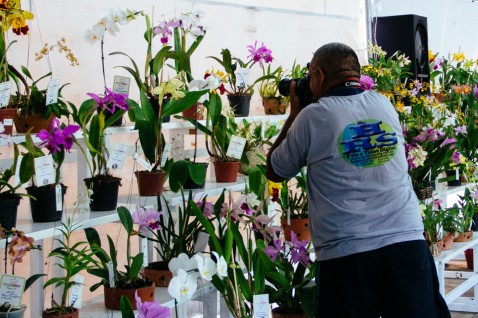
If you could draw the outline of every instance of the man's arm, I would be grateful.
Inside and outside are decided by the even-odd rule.
[[[286,178],[280,176],[275,173],[272,167],[271,158],[273,152],[281,143],[286,137],[288,131],[297,116],[301,110],[299,97],[295,93],[296,84],[294,80],[291,84],[290,93],[290,99],[291,111],[279,135],[271,147],[268,153],[267,158],[267,166],[266,175],[268,179],[274,182],[280,182],[286,179]]]

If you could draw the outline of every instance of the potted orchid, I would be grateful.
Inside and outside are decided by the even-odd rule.
[[[251,97],[254,91],[254,85],[264,80],[275,78],[272,74],[265,75],[258,78],[250,85],[248,84],[248,80],[250,69],[257,63],[263,68],[265,63],[270,63],[273,59],[271,50],[266,47],[263,43],[258,48],[257,41],[252,45],[248,45],[247,48],[250,54],[247,57],[248,60],[244,61],[232,55],[229,49],[223,49],[221,52],[221,58],[210,56],[219,63],[220,63],[227,75],[227,81],[230,86],[231,87],[227,90],[229,103],[234,110],[236,116],[247,117],[249,113],[249,110]]]
[[[267,79],[260,83],[259,88],[259,94],[262,99],[262,104],[264,108],[264,113],[273,115],[280,114],[285,114],[287,108],[289,104],[290,97],[282,96],[279,92],[279,84],[281,80],[284,76],[284,72],[281,66],[277,67],[275,70],[271,70],[271,66],[268,64],[267,68],[263,67],[263,75],[271,75],[274,77],[271,79]]]
[[[88,189],[92,190],[90,209],[93,211],[103,211],[114,210],[116,207],[119,187],[121,184],[121,178],[115,177],[111,174],[107,164],[109,153],[105,143],[104,136],[106,128],[112,126],[130,107],[134,108],[138,106],[135,102],[127,98],[126,94],[116,93],[105,87],[105,94],[100,95],[88,93],[91,98],[82,103],[79,110],[73,107],[72,116],[75,122],[79,124],[82,130],[84,144],[88,151],[88,155],[85,151],[83,146],[76,139],[76,143],[84,156],[88,166],[91,177],[84,179],[85,183]]]
[[[61,181],[61,167],[64,160],[66,152],[69,152],[73,145],[74,138],[73,134],[81,128],[77,125],[62,125],[58,119],[54,118],[51,123],[49,130],[42,129],[36,136],[43,142],[37,147],[28,131],[25,137],[25,141],[19,144],[27,151],[21,155],[24,155],[20,167],[20,174],[25,178],[31,179],[32,185],[26,189],[30,197],[30,204],[33,222],[52,222],[61,220],[64,202],[64,198],[67,188]],[[43,153],[43,146],[48,150],[48,154]]]
[[[429,202],[423,201],[420,203],[420,207],[425,233],[426,239],[429,246],[431,252],[433,256],[439,256],[441,252],[442,241],[443,235],[443,226],[442,224],[446,217],[446,210],[441,207],[441,201],[437,200],[434,200]]]

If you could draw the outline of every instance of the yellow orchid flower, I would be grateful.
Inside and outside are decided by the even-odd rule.
[[[280,191],[282,188],[282,183],[279,183],[268,180],[268,193],[271,197],[273,195],[274,191],[273,189],[276,189]]]
[[[184,91],[181,90],[184,88],[184,83],[181,81],[175,78],[172,79],[168,81],[164,82],[163,82],[158,86],[153,89],[152,92],[154,95],[158,95],[158,101],[162,101],[165,96],[170,95],[172,96],[170,97],[177,100],[184,97],[185,95]]]
[[[465,56],[464,53],[459,51],[459,52],[453,54],[453,60],[458,61],[456,62],[461,62],[465,60]]]
[[[429,62],[431,63],[435,60],[436,54],[433,54],[432,50],[429,50],[428,52]]]

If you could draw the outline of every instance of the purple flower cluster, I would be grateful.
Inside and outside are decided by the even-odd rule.
[[[137,311],[138,313],[137,318],[171,318],[171,312],[170,308],[165,307],[161,306],[158,302],[142,302],[136,290],[135,296]]]
[[[81,128],[77,125],[69,125],[62,129],[59,119],[55,118],[51,121],[50,131],[43,129],[36,135],[39,139],[43,141],[40,146],[46,146],[50,153],[53,154],[58,151],[61,151],[61,147],[64,147],[65,151],[69,151],[73,145],[73,136],[71,136]]]
[[[173,35],[173,31],[175,27],[176,28],[180,26],[180,22],[174,19],[168,21],[164,20],[160,21],[160,23],[154,28],[153,32],[156,34],[161,36],[160,40],[162,44],[165,44],[169,42],[169,38]]]
[[[417,136],[413,138],[413,141],[416,142],[432,141],[437,141],[441,136],[440,132],[438,130],[430,128],[429,128]]]
[[[122,94],[116,93],[109,89],[105,87],[106,94],[102,95],[97,95],[93,93],[87,93],[88,97],[89,96],[94,100],[95,100],[100,110],[105,110],[109,111],[112,115],[118,108],[126,111],[129,109],[129,105],[127,103],[128,94]]]
[[[143,211],[143,209],[137,204],[136,210],[132,216],[134,223],[140,225],[139,230],[141,234],[145,235],[148,233],[148,229],[155,230],[159,229],[159,218],[162,213],[152,208],[147,209]]]
[[[205,27],[200,23],[201,13],[197,12],[192,13],[182,14],[179,19],[175,18],[168,20],[165,19],[161,20],[157,26],[153,28],[153,32],[161,37],[160,42],[164,44],[168,43],[173,36],[173,32],[176,27],[183,31],[183,33],[190,33],[193,37],[197,37],[205,34]]]
[[[308,240],[304,240],[300,241],[292,230],[291,235],[291,241],[284,241],[282,244],[281,240],[277,239],[273,241],[273,246],[269,245],[269,246],[265,248],[264,252],[270,257],[272,261],[275,261],[280,254],[284,260],[288,261],[288,255],[286,254],[287,250],[290,254],[291,259],[293,264],[301,263],[305,266],[309,266],[312,262],[309,256],[308,250],[309,242]]]
[[[250,54],[248,57],[253,59],[254,63],[259,63],[262,68],[263,66],[263,62],[268,63],[272,62],[273,58],[271,54],[272,54],[272,51],[265,46],[263,42],[260,47],[257,47],[257,41],[255,41],[254,45],[248,45],[247,47]]]
[[[377,85],[375,83],[374,81],[370,76],[366,75],[361,75],[360,80],[360,87],[365,90],[370,90]]]

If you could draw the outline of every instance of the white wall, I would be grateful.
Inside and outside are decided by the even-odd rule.
[[[478,58],[478,47],[476,39],[476,31],[478,28],[478,2],[473,3],[472,0],[399,0],[370,0],[370,11],[372,16],[386,16],[395,15],[414,14],[427,17],[428,32],[429,40],[429,49],[439,53],[444,56],[454,53],[461,49],[467,58]]]
[[[67,97],[78,103],[87,98],[86,92],[102,93],[103,89],[100,53],[100,44],[91,45],[84,40],[85,31],[90,28],[112,8],[129,8],[143,11],[151,16],[154,9],[154,21],[158,22],[160,15],[164,15],[168,18],[191,10],[200,10],[205,13],[204,22],[208,27],[206,37],[193,58],[193,72],[198,78],[215,63],[211,60],[204,57],[211,55],[218,56],[222,48],[228,48],[241,59],[248,55],[246,46],[256,41],[263,42],[273,51],[274,64],[290,67],[295,59],[302,64],[307,63],[316,49],[327,42],[338,41],[346,43],[355,49],[365,62],[366,35],[365,0],[298,0],[294,1],[284,0],[224,0],[220,1],[210,0],[189,1],[185,0],[144,0],[140,1],[112,0],[95,1],[91,0],[23,0],[23,8],[34,12],[35,18],[31,26],[31,42],[29,51],[27,39],[10,34],[9,40],[20,40],[12,48],[9,58],[10,63],[17,67],[28,64],[35,78],[48,72],[48,63],[44,61],[35,62],[33,54],[41,48],[43,42],[54,43],[59,37],[64,36],[68,44],[78,58],[81,66],[73,67],[57,52],[51,53],[51,63],[54,77],[71,84],[65,91]],[[120,27],[120,32],[115,36],[105,35],[105,52],[122,51],[132,56],[142,68],[144,64],[146,44],[143,38],[145,23],[143,17],[138,17],[136,21]],[[125,58],[117,56],[106,56],[107,85],[111,86],[113,75],[125,73],[113,67],[120,65],[129,65]],[[257,67],[250,77],[258,76],[261,72]],[[259,97],[255,93],[253,103],[259,104]]]

